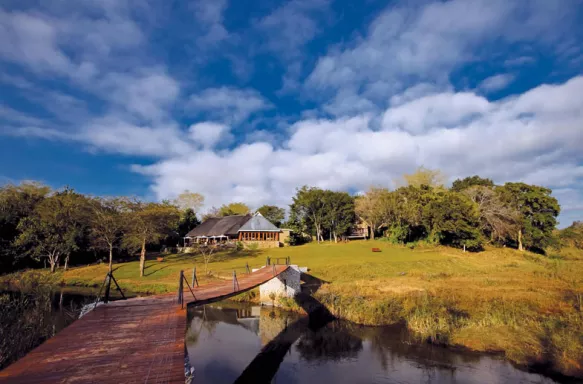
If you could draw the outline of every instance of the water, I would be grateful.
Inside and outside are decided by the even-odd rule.
[[[75,288],[74,290],[65,288],[37,286],[25,292],[12,290],[8,287],[2,286],[0,290],[0,370],[20,358],[34,348],[55,335],[78,318],[82,307],[87,304],[95,302],[97,290],[92,288]]]
[[[331,384],[344,383],[556,383],[551,378],[517,369],[509,363],[495,356],[464,352],[418,343],[402,326],[366,327],[343,321],[320,321],[281,310],[245,304],[223,302],[189,309],[189,325],[186,341],[190,364],[195,369],[194,378],[195,383],[305,383]]]

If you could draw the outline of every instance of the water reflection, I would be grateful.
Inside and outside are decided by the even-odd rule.
[[[489,356],[458,352],[425,344],[418,344],[403,327],[365,327],[342,321],[326,318],[320,321],[293,313],[270,308],[237,303],[223,302],[196,308],[189,308],[190,325],[187,334],[187,348],[191,365],[195,368],[194,383],[369,383],[553,383],[554,381],[541,375],[520,371],[505,361]]]
[[[82,294],[74,293],[52,287],[37,286],[30,290],[24,291],[17,291],[5,289],[0,290],[0,369],[12,363],[40,344],[54,335],[77,319],[83,305],[88,303],[95,298]]]

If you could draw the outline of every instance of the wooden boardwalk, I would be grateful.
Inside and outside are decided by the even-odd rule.
[[[13,364],[0,371],[0,383],[163,383],[185,383],[184,371],[185,351],[184,339],[187,326],[186,309],[177,304],[177,294],[166,294],[114,302],[100,306],[72,324]],[[227,298],[258,286],[274,277],[273,267],[265,267],[255,272],[238,277],[238,290],[234,291],[232,281],[218,282],[193,289],[197,301],[194,300],[188,288],[184,291],[184,300],[190,304],[202,304]],[[276,276],[289,267],[283,265],[274,267]]]

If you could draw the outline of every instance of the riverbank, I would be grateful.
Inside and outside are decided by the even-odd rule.
[[[396,247],[381,241],[359,241],[346,244],[310,244],[302,246],[249,252],[217,254],[208,267],[215,277],[203,277],[204,266],[200,257],[189,255],[169,255],[161,262],[149,261],[145,276],[140,279],[137,261],[115,265],[114,275],[122,287],[138,293],[172,292],[177,288],[179,270],[185,270],[187,277],[196,265],[201,285],[213,278],[230,278],[233,270],[244,274],[247,263],[251,268],[264,264],[267,256],[278,257],[291,256],[292,263],[310,267],[309,274],[315,278],[312,284],[314,296],[338,316],[360,324],[379,325],[403,322],[423,339],[437,344],[465,347],[477,351],[502,353],[514,363],[525,366],[539,365],[569,376],[583,377],[583,318],[582,313],[583,283],[583,254],[571,250],[545,256],[508,249],[491,249],[475,254],[443,247],[417,248]],[[78,286],[100,286],[107,270],[106,264],[75,268],[55,276],[62,284]],[[26,272],[0,278],[14,282],[25,277]],[[371,247],[381,248],[381,252],[371,253]]]

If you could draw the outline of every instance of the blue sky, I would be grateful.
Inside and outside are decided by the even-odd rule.
[[[562,205],[561,226],[583,217],[583,3],[578,0],[345,1],[341,0],[239,1],[217,0],[210,1],[58,0],[52,1],[4,0],[0,6],[0,184],[36,179],[55,187],[69,185],[82,192],[100,195],[131,194],[150,199],[172,198],[186,189],[204,194],[207,207],[240,200],[255,208],[265,203],[286,206],[297,187],[305,184],[338,190],[361,191],[372,185],[393,186],[402,174],[421,166],[442,169],[450,180],[476,174],[501,182],[520,181],[551,187]]]

